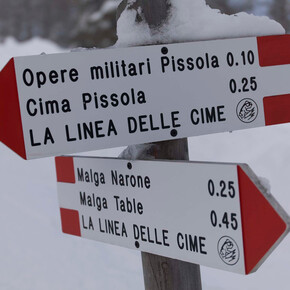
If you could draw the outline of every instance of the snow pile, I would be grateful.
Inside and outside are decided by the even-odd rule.
[[[153,154],[151,154],[152,150],[154,150],[154,144],[146,143],[148,144],[142,144],[129,146],[121,152],[121,154],[117,157],[124,159],[134,160],[139,159],[143,160],[147,159],[154,159]]]
[[[151,35],[149,27],[146,23],[135,23],[137,13],[134,9],[130,10],[124,10],[119,19],[117,25],[117,32],[118,40],[116,46],[124,47],[137,45],[148,44],[156,42]]]
[[[51,53],[60,52],[61,50],[56,44],[50,41],[39,38],[34,38],[28,41],[22,42],[17,42],[14,38],[10,37],[5,39],[4,43],[0,45],[0,72],[11,57],[22,56],[34,55],[38,55],[44,53],[44,52],[48,54]]]
[[[172,0],[172,5],[171,12],[167,21],[159,30],[152,33],[147,24],[143,22],[135,24],[136,14],[142,14],[141,10],[128,9],[123,12],[118,22],[117,32],[118,36],[118,46],[146,44],[160,42],[164,43],[175,42],[195,41],[200,40],[223,38],[241,37],[283,34],[286,32],[280,24],[266,17],[260,17],[242,12],[234,15],[227,15],[223,14],[218,10],[212,9],[206,4],[204,0]]]
[[[267,178],[263,177],[259,176],[261,177],[258,177],[261,184],[264,188],[266,191],[266,193],[270,195],[271,193],[271,186],[270,182]]]

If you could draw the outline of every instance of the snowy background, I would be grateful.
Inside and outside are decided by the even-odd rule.
[[[64,290],[85,290],[96,289],[107,290],[144,289],[140,253],[138,252],[62,234],[57,197],[54,158],[48,158],[30,161],[24,161],[1,143],[0,148],[0,180],[1,184],[0,205],[0,289],[35,290],[49,289]],[[189,138],[190,154],[190,159],[196,161],[240,162],[249,164],[255,173],[259,176],[265,177],[270,181],[272,193],[285,210],[290,214],[290,189],[289,185],[290,173],[290,124],[277,126],[191,138]],[[290,236],[287,236],[256,273],[247,276],[243,276],[201,266],[203,290],[290,290]],[[11,56],[60,52],[64,50],[49,41],[36,38],[20,43],[11,38],[5,38],[0,45],[0,70]],[[90,152],[89,155],[100,156],[116,156],[121,152],[122,148]],[[270,24],[269,29],[278,29],[278,26]]]
[[[122,0],[15,0],[11,1],[5,0],[0,0],[0,42],[4,40],[7,36],[12,36],[19,41],[25,41],[34,37],[39,37],[52,40],[63,47],[75,47],[79,46],[88,47],[106,47],[112,45],[116,40],[116,13],[117,5]],[[259,15],[266,15],[282,24],[287,31],[290,31],[290,0],[205,0],[211,7],[219,9],[224,13],[229,14],[234,14],[242,11]],[[179,3],[186,3],[186,0],[180,0]],[[201,3],[201,0],[191,2]]]

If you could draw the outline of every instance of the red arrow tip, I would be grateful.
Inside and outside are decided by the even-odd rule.
[[[24,144],[24,140],[22,128],[22,123],[21,119],[20,110],[17,87],[16,77],[15,72],[14,59],[12,58],[0,73],[0,140],[7,146],[26,160],[26,153]]]
[[[243,236],[245,263],[245,270],[247,274],[251,273],[257,265],[274,245],[276,242],[283,234],[286,230],[287,226],[283,219],[280,216],[274,209],[269,202],[260,191],[243,170],[238,166],[239,189],[240,193],[241,212]]]

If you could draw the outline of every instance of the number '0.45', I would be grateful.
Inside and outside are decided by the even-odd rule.
[[[225,213],[221,215],[223,216],[219,218],[217,214],[213,209],[210,214],[210,220],[213,227],[217,227],[221,228],[225,227],[226,229],[233,228],[231,229],[236,230],[238,229],[238,225],[237,214],[235,213],[229,213],[225,212]]]
[[[213,180],[210,179],[208,182],[208,191],[211,196],[218,196],[222,197],[227,198],[227,197],[234,198],[236,193],[235,191],[234,182],[232,181],[227,181],[222,180],[216,185]]]

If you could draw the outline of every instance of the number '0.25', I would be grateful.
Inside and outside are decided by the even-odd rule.
[[[231,197],[229,198],[234,198],[236,194],[235,185],[233,181],[227,181],[222,180],[216,184],[211,178],[208,182],[208,191],[211,196],[219,196],[224,198]]]

